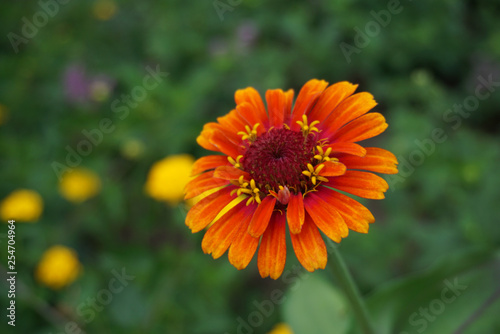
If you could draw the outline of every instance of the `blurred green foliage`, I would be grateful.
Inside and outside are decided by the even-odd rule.
[[[455,104],[469,103],[484,79],[500,82],[500,4],[493,1],[401,1],[398,13],[389,16],[390,22],[371,32],[364,29],[383,10],[388,10],[388,1],[277,1],[247,0],[142,2],[93,0],[83,2],[47,0],[0,4],[0,103],[7,114],[0,128],[0,198],[21,187],[39,191],[45,202],[43,217],[36,223],[16,225],[16,254],[18,287],[16,328],[5,324],[6,284],[1,283],[2,333],[63,333],[69,321],[75,321],[86,333],[246,333],[242,325],[274,291],[296,290],[246,332],[265,333],[278,322],[292,318],[298,334],[309,317],[299,302],[308,298],[307,284],[297,285],[303,276],[289,244],[286,279],[260,279],[254,259],[246,270],[239,272],[224,257],[216,261],[201,251],[202,232],[193,236],[184,225],[185,206],[170,207],[145,196],[143,188],[150,165],[166,156],[186,152],[198,157],[206,154],[194,141],[204,124],[234,108],[234,90],[253,85],[263,94],[267,88],[294,88],[296,93],[309,78],[324,79],[332,83],[345,80],[359,84],[359,90],[372,92],[379,104],[375,109],[386,117],[390,126],[385,133],[364,146],[376,145],[393,151],[402,163],[399,178],[388,177],[391,187],[384,201],[363,201],[377,217],[368,235],[352,234],[341,243],[341,250],[363,294],[371,294],[377,325],[391,333],[417,333],[422,325],[413,325],[408,318],[440,295],[444,281],[463,277],[474,293],[474,302],[450,304],[424,333],[446,333],[459,329],[476,311],[478,320],[463,333],[499,333],[498,298],[487,304],[488,297],[495,295],[500,275],[496,253],[500,240],[499,172],[500,88],[491,84],[489,96],[463,115],[453,110]],[[64,165],[69,149],[75,149],[85,137],[82,131],[98,130],[103,119],[110,118],[113,127],[80,163],[98,173],[102,182],[102,193],[79,206],[68,202],[58,193],[54,160]],[[76,282],[61,291],[52,291],[36,282],[32,274],[43,251],[57,243],[76,249],[85,270]],[[135,278],[89,321],[80,308],[89,310],[89,298],[95,298],[122,267]],[[156,67],[169,74],[138,103],[128,105],[123,95],[130,95]],[[25,22],[43,22],[44,3],[55,13],[31,33]],[[311,296],[338,296],[341,292],[319,286],[311,288]],[[6,266],[6,224],[0,232],[1,264]],[[340,313],[344,325],[350,311],[334,305],[330,320]],[[440,143],[433,141],[433,130],[442,129],[446,139]],[[346,58],[340,43],[346,43],[357,50]],[[424,272],[439,260],[437,269],[448,265],[456,269]],[[314,280],[331,279],[328,271],[314,273]],[[80,76],[85,83],[83,92],[74,81]],[[402,277],[422,272],[416,282]],[[337,333],[334,327],[317,329],[323,333]],[[69,325],[65,332],[79,333]],[[399,277],[400,283],[387,282]]]

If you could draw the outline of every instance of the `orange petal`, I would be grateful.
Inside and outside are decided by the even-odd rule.
[[[327,137],[336,132],[341,127],[350,121],[357,118],[362,115],[363,115],[377,105],[372,95],[366,92],[362,92],[351,96],[344,100],[330,115],[322,125],[323,130],[322,135],[323,137]]]
[[[334,134],[331,138],[332,140],[344,142],[356,142],[371,138],[378,135],[384,131],[388,126],[382,114],[378,113],[370,113],[362,116],[354,120],[347,124]]]
[[[241,175],[243,175],[245,180],[250,180],[250,175],[246,172],[234,167],[230,166],[222,166],[217,168],[216,168],[214,172],[214,177],[217,178],[227,180],[238,180]]]
[[[333,205],[325,201],[313,192],[312,192],[307,194],[304,200],[304,205],[306,210],[311,217],[317,227],[329,238],[338,243],[345,237],[348,235],[348,228],[344,221]]]
[[[363,157],[358,157],[350,155],[344,155],[342,154],[337,156],[341,162],[345,164],[349,169],[358,169],[387,174],[398,174],[397,165],[397,160],[395,156],[390,152],[386,150],[379,148],[369,147],[371,148],[366,148],[367,154]]]
[[[245,215],[241,222],[241,226],[234,240],[229,249],[228,258],[230,263],[239,270],[246,268],[250,262],[254,255],[259,243],[260,238],[255,238],[251,236],[248,232],[248,225],[252,217],[254,211],[257,205],[255,203],[248,206],[247,209],[248,215]]]
[[[297,258],[304,268],[310,272],[314,271],[316,269],[324,269],[327,262],[327,253],[325,244],[318,229],[308,214],[306,214],[301,233],[295,234],[291,234],[291,239],[295,254],[296,254]]]
[[[221,129],[221,126],[216,123],[212,122],[204,125],[203,129],[201,133],[197,138],[197,141],[199,145],[209,150],[221,152],[227,155],[229,155],[237,153],[237,143],[229,139]],[[228,133],[226,130],[226,134]],[[236,157],[236,155],[232,157]]]
[[[199,232],[211,223],[222,209],[234,199],[230,194],[231,191],[237,187],[232,186],[228,186],[206,197],[201,200],[191,208],[186,217],[186,225],[191,229],[193,233]]]
[[[321,186],[317,188],[317,194],[327,202],[332,203],[335,207],[338,213],[341,215],[349,229],[362,233],[367,233],[368,231],[369,223],[372,223],[376,220],[369,210],[357,201],[334,190]]]
[[[248,87],[248,88],[237,90],[235,94],[235,101],[238,106],[244,102],[248,102],[253,108],[247,111],[255,115],[257,121],[252,124],[260,123],[263,128],[268,127],[268,117],[265,108],[264,104],[260,95],[253,87]],[[243,114],[244,118],[250,117],[245,110],[245,114]]]
[[[330,114],[341,102],[354,93],[354,92],[358,86],[345,81],[343,81],[332,85],[325,90],[314,107],[308,115],[310,121],[317,120],[321,122],[325,120]]]
[[[229,184],[229,182],[225,180],[214,178],[214,171],[209,171],[198,176],[187,184],[185,188],[185,192],[186,194],[184,199],[189,199],[199,195],[204,192],[211,189],[225,185]]]
[[[290,231],[293,235],[301,232],[302,226],[304,222],[305,213],[304,208],[303,197],[300,191],[297,195],[291,194],[287,209],[287,218]]]
[[[293,89],[289,89],[289,90],[285,92],[285,109],[286,111],[284,117],[284,124],[290,124],[292,115],[291,110],[292,112],[292,107],[294,95],[294,91]]]
[[[195,161],[194,166],[193,164],[191,175],[193,176],[201,173],[207,170],[216,168],[217,167],[222,166],[231,165],[227,159],[227,156],[219,155],[208,155],[210,156],[205,156]]]
[[[250,214],[248,211],[244,201],[242,201],[232,208],[212,225],[205,234],[202,243],[202,248],[205,254],[212,254],[213,258],[216,259],[220,257],[229,247],[233,241],[241,225],[243,219]]]
[[[269,225],[262,237],[258,254],[258,264],[259,272],[262,278],[269,276],[273,279],[279,278],[283,272],[286,260],[286,220],[285,215],[279,212],[274,212],[271,217]]]
[[[221,125],[229,131],[231,131],[236,134],[240,131],[245,131],[245,125],[250,125],[243,119],[241,117],[235,108],[227,114],[221,117],[218,117],[217,120]]]
[[[388,189],[388,185],[386,181],[377,175],[367,172],[356,171],[348,170],[344,175],[336,177],[329,178],[328,186],[334,188],[341,190],[360,197],[372,199],[384,199],[384,192]]]
[[[331,148],[333,153],[343,153],[350,154],[362,157],[366,155],[366,150],[361,146],[357,144],[353,143],[337,142],[339,143],[334,143],[325,147],[324,146],[324,150]]]
[[[336,176],[343,175],[346,171],[346,167],[343,163],[332,161],[323,162],[324,168],[322,168],[319,174],[319,175],[324,176]]]
[[[266,99],[268,108],[269,118],[269,126],[272,127],[281,128],[283,125],[285,114],[290,113],[290,109],[287,109],[288,105],[287,97],[283,90],[279,89],[272,90],[267,90],[266,95]]]
[[[302,115],[307,114],[314,106],[316,102],[325,89],[328,85],[328,81],[313,79],[304,84],[297,97],[292,113],[292,118],[290,126],[292,130],[296,131],[300,130],[300,126],[295,122],[302,121]]]
[[[241,141],[241,137],[235,132],[228,129],[220,124],[216,123],[216,125],[214,125],[214,128],[218,130],[230,141],[236,145],[239,145]]]
[[[242,148],[225,136],[223,132],[216,129],[211,132],[211,135],[209,139],[212,144],[221,152],[231,157],[236,158],[242,152]]]
[[[219,149],[209,141],[213,131],[214,130],[206,128],[207,123],[204,127],[204,128],[196,140],[199,145],[204,148],[208,150],[215,151],[219,151]]]
[[[251,221],[249,226],[248,231],[253,237],[259,237],[263,234],[267,227],[273,211],[276,202],[276,198],[271,196],[266,196],[258,206]]]
[[[255,111],[255,107],[248,102],[244,102],[235,107],[241,118],[242,118],[249,124],[252,129],[255,124],[259,123],[261,125],[256,128],[257,134],[258,136],[265,131],[268,122],[266,119],[265,121],[261,120],[259,115]],[[246,133],[246,130],[242,131]]]

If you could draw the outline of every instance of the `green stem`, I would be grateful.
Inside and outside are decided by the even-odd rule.
[[[346,295],[350,303],[351,307],[360,326],[365,334],[374,334],[375,331],[370,320],[366,306],[352,277],[338,249],[338,245],[332,245],[331,257],[328,262],[332,271],[340,286]]]

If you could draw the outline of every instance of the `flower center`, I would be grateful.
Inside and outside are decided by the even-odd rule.
[[[311,162],[314,156],[314,148],[316,144],[316,135],[312,134],[308,134],[304,137],[304,133],[294,131],[284,128],[279,129],[273,128],[263,134],[250,144],[243,156],[241,160],[241,165],[243,169],[250,174],[253,179],[268,190],[278,191],[279,186],[286,186],[296,192],[301,189],[302,182],[307,182],[307,177],[301,172],[307,169],[307,164]]]

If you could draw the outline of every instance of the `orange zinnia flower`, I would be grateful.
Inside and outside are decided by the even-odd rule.
[[[371,94],[365,92],[352,95],[358,86],[344,81],[330,86],[326,81],[313,79],[306,83],[299,93],[292,110],[293,90],[283,91],[279,89],[266,91],[267,110],[258,92],[251,87],[235,92],[236,108],[213,123],[206,124],[196,141],[204,148],[224,154],[203,157],[195,162],[192,174],[197,175],[186,187],[186,200],[211,190],[211,193],[191,208],[186,217],[186,225],[195,233],[209,226],[202,242],[203,251],[218,259],[229,248],[229,261],[238,269],[243,269],[249,264],[260,242],[258,254],[258,266],[261,276],[277,279],[283,271],[286,257],[286,228],[287,222],[294,251],[301,264],[309,271],[326,267],[327,251],[319,230],[336,243],[348,235],[349,229],[367,234],[369,224],[375,220],[370,211],[355,200],[335,190],[370,199],[382,199],[388,186],[384,179],[370,172],[395,174],[397,161],[393,154],[381,148],[363,147],[355,143],[381,134],[388,126],[381,113],[368,113],[376,104]]]

